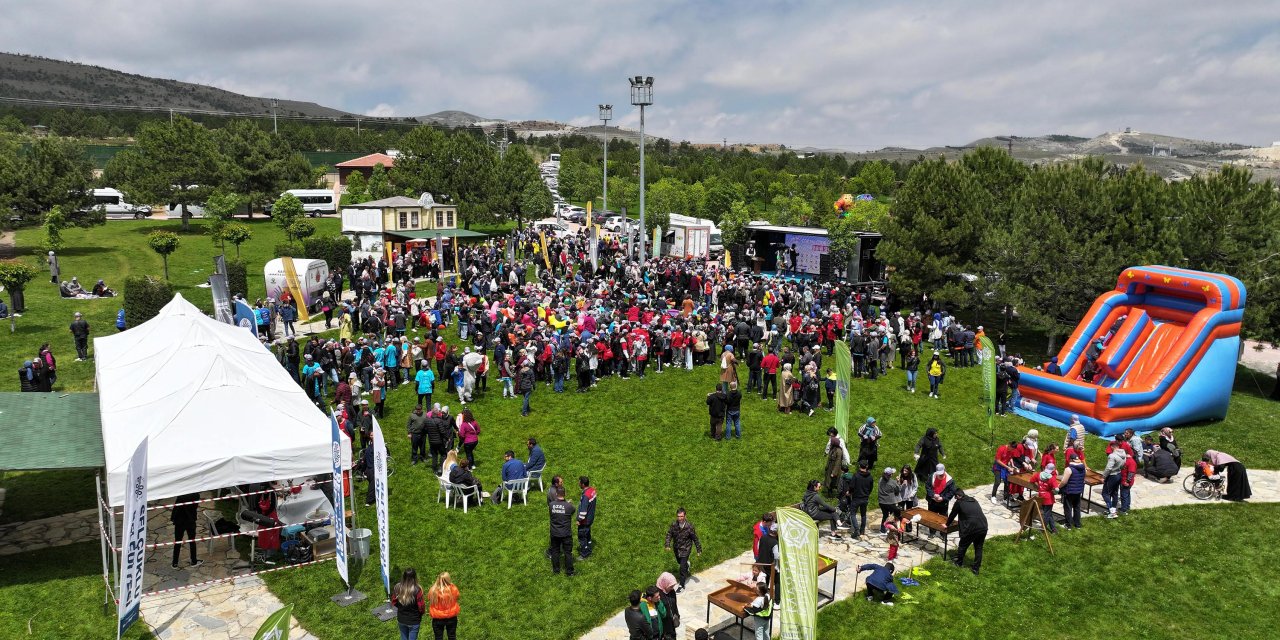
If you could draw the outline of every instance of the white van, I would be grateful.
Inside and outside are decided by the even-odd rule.
[[[294,259],[293,261],[304,300],[299,301],[299,306],[304,305],[313,312],[317,309],[324,290],[329,273],[326,261],[315,259]],[[267,262],[264,268],[264,273],[267,297],[279,300],[288,287],[282,259],[277,258]]]
[[[104,212],[106,219],[143,219],[149,217],[151,213],[151,206],[137,205],[127,202],[123,193],[113,188],[92,189],[93,204],[89,206],[88,210],[96,209]]]
[[[300,200],[307,216],[312,217],[337,213],[337,199],[333,191],[328,189],[292,189],[280,194],[281,198],[284,194],[292,194]],[[269,203],[264,210],[267,215],[271,215],[271,206]]]

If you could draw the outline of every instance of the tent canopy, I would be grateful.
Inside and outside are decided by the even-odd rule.
[[[148,468],[148,498],[154,500],[241,484],[331,473],[331,420],[308,400],[305,393],[249,331],[211,319],[179,294],[152,319],[130,330],[94,340],[96,380],[101,406],[101,432],[108,478],[109,504],[123,504],[127,466],[133,452],[144,437],[149,439]],[[343,436],[344,469],[350,467],[350,444]]]
[[[104,465],[103,441],[101,437],[98,393],[77,393],[65,394],[0,392],[0,424],[11,425],[5,432],[5,444],[0,449],[0,471],[100,468]]]

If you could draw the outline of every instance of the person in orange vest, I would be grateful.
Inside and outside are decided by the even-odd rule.
[[[437,578],[429,592],[429,611],[432,621],[433,633],[438,640],[447,634],[449,640],[456,640],[457,620],[459,612],[459,590],[452,582],[448,572],[442,572]]]

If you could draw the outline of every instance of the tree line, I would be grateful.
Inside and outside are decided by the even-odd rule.
[[[1280,195],[1272,181],[1254,181],[1250,170],[1227,165],[1218,172],[1171,183],[1137,165],[1122,167],[1097,158],[1031,167],[994,148],[981,148],[952,163],[940,158],[916,163],[896,194],[878,249],[878,258],[893,267],[889,284],[902,298],[925,296],[944,308],[1017,313],[1022,321],[1048,335],[1051,350],[1057,338],[1068,335],[1095,297],[1112,287],[1124,267],[1157,264],[1227,274],[1241,279],[1249,290],[1243,330],[1246,336],[1272,341],[1280,337]]]

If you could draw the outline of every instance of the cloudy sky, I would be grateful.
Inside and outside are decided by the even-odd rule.
[[[615,2],[609,1],[472,0],[468,2],[189,1],[45,0],[8,6],[0,26],[0,49],[84,62],[140,74],[204,83],[247,94],[304,100],[370,115],[416,116],[452,108],[503,120],[551,119],[580,124],[596,123],[596,104],[612,102],[618,125],[637,125],[626,78],[638,74],[655,76],[655,104],[647,112],[646,130],[678,140],[782,143],[861,150],[886,146],[956,145],[989,135],[1067,133],[1089,137],[1127,127],[1171,135],[1256,144],[1280,139],[1280,1],[1058,1],[994,0],[893,2],[760,0]]]

